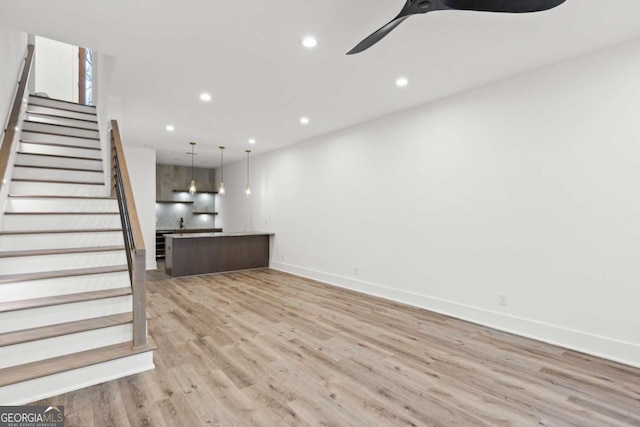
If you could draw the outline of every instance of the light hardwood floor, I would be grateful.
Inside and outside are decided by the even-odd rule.
[[[443,426],[447,425],[580,426],[640,425],[640,370],[393,302],[356,293],[267,269],[179,279],[173,279],[160,272],[149,272],[148,295],[149,330],[159,347],[155,355],[156,370],[45,400],[37,404],[65,405],[68,426],[196,426],[200,425],[245,426],[321,425],[326,426]]]

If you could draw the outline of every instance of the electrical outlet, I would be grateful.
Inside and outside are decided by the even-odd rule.
[[[283,261],[285,260],[285,256],[284,252],[281,252],[281,260]]]
[[[507,295],[505,294],[499,294],[498,300],[499,304],[499,305],[503,306],[507,306]]]
[[[358,267],[355,267],[353,268],[354,274],[355,275],[357,276],[359,274],[359,270]]]

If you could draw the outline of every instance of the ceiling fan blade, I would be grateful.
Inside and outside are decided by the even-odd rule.
[[[393,20],[366,38],[346,54],[349,55],[361,52],[367,49],[379,41],[387,35],[408,17],[417,14],[423,14],[434,10],[443,9],[447,9],[439,4],[439,0],[406,0],[405,4],[400,12]]]
[[[452,9],[457,10],[478,11],[512,13],[525,13],[542,11],[554,8],[565,2],[567,0],[406,0],[402,10],[393,20],[366,38],[347,53],[349,55],[359,53],[369,48],[379,41],[387,35],[407,18],[412,15],[417,14],[423,14],[431,11]]]
[[[441,4],[446,7],[451,9],[477,11],[515,13],[527,13],[548,10],[556,7],[565,2],[567,0],[440,0]]]
[[[350,55],[362,52],[372,46],[383,38],[404,21],[410,15],[406,15],[395,19],[385,25],[367,37],[359,43],[346,54]]]

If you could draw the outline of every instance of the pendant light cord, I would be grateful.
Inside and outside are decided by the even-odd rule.
[[[252,151],[248,150],[246,151],[247,155],[247,187],[249,186],[249,182],[250,174],[249,176],[250,167],[249,160],[250,152]]]

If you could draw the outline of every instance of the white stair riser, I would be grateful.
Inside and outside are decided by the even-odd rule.
[[[87,229],[108,229],[121,227],[120,215],[116,214],[90,215],[92,214],[76,215],[77,214],[64,215],[59,215],[39,214],[37,215],[5,215],[3,226],[3,231],[12,231],[31,230],[35,231],[42,230],[64,230]]]
[[[77,159],[72,159],[53,157],[24,154],[18,154],[16,157],[16,164],[27,165],[42,166],[65,167],[79,169],[83,169],[102,170],[102,159],[93,160]]]
[[[28,112],[46,114],[65,117],[86,120],[97,121],[97,115],[95,112],[90,114],[71,111],[66,110],[62,110],[57,108],[44,107],[37,105],[30,104],[27,109]]]
[[[27,122],[23,122],[23,126],[22,129],[28,131],[44,132],[49,133],[60,135],[75,136],[86,138],[99,138],[99,132],[95,130],[78,129],[78,128],[58,126],[46,124],[38,123]]]
[[[77,196],[98,197],[104,197],[109,195],[110,191],[106,185],[89,185],[67,184],[54,183],[32,182],[26,182],[12,181],[10,185],[10,194],[39,195]]]
[[[69,371],[3,387],[0,387],[0,405],[22,405],[87,387],[108,381],[154,369],[153,358],[153,352],[151,351],[89,366]]]
[[[93,107],[78,104],[56,101],[58,100],[35,97],[30,97],[28,102],[29,106],[34,105],[44,106],[58,109],[75,111],[90,114],[96,114],[96,109]]]
[[[97,150],[93,150],[82,148],[35,144],[24,142],[20,142],[20,153],[45,154],[60,156],[64,156],[79,157],[93,159],[102,159],[102,152]]]
[[[132,324],[125,324],[51,338],[8,346],[0,347],[0,369],[6,368],[22,364],[29,363],[83,351],[90,350],[100,347],[118,344],[132,340]]]
[[[70,254],[64,254],[18,257],[0,258],[0,271],[4,274],[16,274],[76,269],[99,267],[114,266],[128,264],[124,250],[119,251],[107,252],[90,252]]]
[[[130,286],[130,280],[128,271],[120,272],[58,278],[19,282],[0,285],[0,302],[19,301],[19,300],[87,292],[105,290]]]
[[[70,170],[54,169],[30,168],[28,167],[14,167],[13,179],[44,179],[58,181],[72,181],[81,183],[88,182],[104,182],[104,173],[100,171],[91,172]]]
[[[10,235],[6,235],[0,236],[0,251],[40,250],[49,249],[59,249],[106,246],[118,246],[124,244],[123,231],[116,231],[114,232],[71,233],[28,234]]]
[[[49,325],[53,322],[58,323],[64,323],[98,317],[124,313],[130,313],[132,310],[132,299],[130,295],[120,297],[110,298],[44,307],[31,309],[0,313],[0,333],[12,332],[18,330],[40,327]]]
[[[38,199],[16,198],[8,198],[6,212],[99,212],[118,212],[118,201],[114,199]]]
[[[102,148],[99,140],[69,137],[33,132],[22,131],[21,135],[21,139],[25,141],[49,143],[55,144],[70,145],[87,148]]]
[[[58,117],[38,114],[36,113],[26,113],[26,120],[40,123],[61,125],[77,127],[92,130],[97,130],[98,128],[97,122],[93,121],[88,121],[69,118]]]

